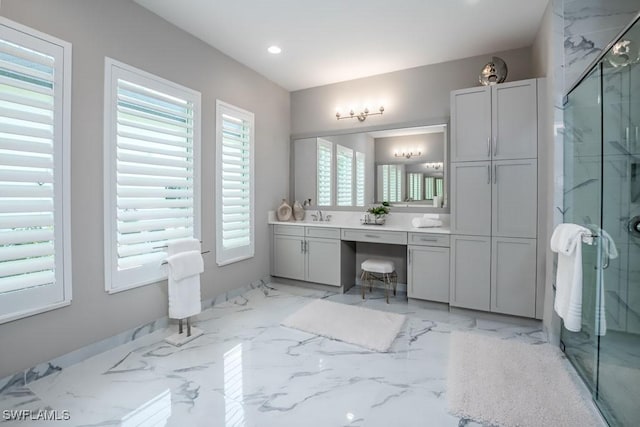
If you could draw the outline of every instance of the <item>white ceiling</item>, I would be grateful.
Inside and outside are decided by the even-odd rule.
[[[528,46],[532,44],[548,0],[243,0],[133,0],[139,4],[291,91],[419,66]],[[283,49],[280,55],[268,54],[267,47],[275,44]]]

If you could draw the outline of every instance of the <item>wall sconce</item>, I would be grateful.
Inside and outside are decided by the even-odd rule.
[[[443,167],[443,162],[433,162],[431,163],[426,163],[424,164],[426,168],[432,169],[436,169],[437,170]]]
[[[348,116],[343,117],[339,111],[336,112],[336,116],[337,120],[346,119],[350,119],[357,118],[361,122],[365,121],[368,116],[375,115],[382,115],[384,111],[384,107],[380,106],[378,112],[374,113],[369,112],[369,108],[364,108],[360,113],[356,114],[353,109],[350,111]]]
[[[417,153],[411,152],[394,153],[394,156],[397,157],[406,157],[404,158],[409,159],[412,157],[417,157],[421,156],[421,152],[419,150]]]

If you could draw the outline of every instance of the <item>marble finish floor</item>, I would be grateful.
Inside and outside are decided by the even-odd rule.
[[[400,296],[387,305],[382,292],[376,290],[363,301],[356,288],[343,295],[276,284],[270,284],[202,312],[196,323],[206,333],[180,349],[167,344],[162,339],[173,331],[162,330],[98,355],[22,387],[14,387],[0,394],[0,410],[54,411],[61,419],[66,413],[69,419],[50,423],[64,426],[155,425],[134,423],[140,419],[160,420],[172,411],[166,425],[173,426],[424,426],[480,426],[472,420],[459,419],[447,413],[446,378],[450,331],[467,330],[531,344],[539,344],[546,341],[539,325],[522,326],[491,320],[482,320],[417,303],[408,303]],[[407,320],[389,353],[379,353],[280,326],[280,321],[314,298],[325,298],[333,301],[407,314]],[[48,422],[6,421],[2,425],[44,425]]]

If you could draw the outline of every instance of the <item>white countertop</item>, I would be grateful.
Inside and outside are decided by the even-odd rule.
[[[268,224],[273,225],[285,225],[315,227],[336,228],[343,228],[367,230],[407,232],[431,234],[450,234],[450,229],[448,225],[448,214],[444,219],[441,215],[433,214],[434,219],[439,218],[443,221],[443,227],[438,227],[416,228],[411,225],[411,219],[423,215],[418,214],[398,213],[392,213],[387,218],[387,222],[383,225],[362,225],[359,220],[364,214],[356,212],[334,212],[325,212],[332,216],[331,221],[312,221],[309,214],[303,221],[279,221],[275,219],[275,215],[269,215]]]

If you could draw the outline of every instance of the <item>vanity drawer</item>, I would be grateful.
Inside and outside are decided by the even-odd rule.
[[[328,238],[335,239],[340,239],[340,228],[312,227],[305,227],[305,236],[310,237]]]
[[[278,225],[274,225],[274,234],[279,234],[295,236],[304,236],[305,227],[301,226]]]
[[[450,247],[450,236],[445,234],[434,234],[420,233],[408,232],[408,241],[410,245],[432,246],[445,247]]]
[[[407,232],[389,231],[366,230],[346,229],[342,229],[342,240],[353,241],[393,244],[406,245],[407,243]]]

